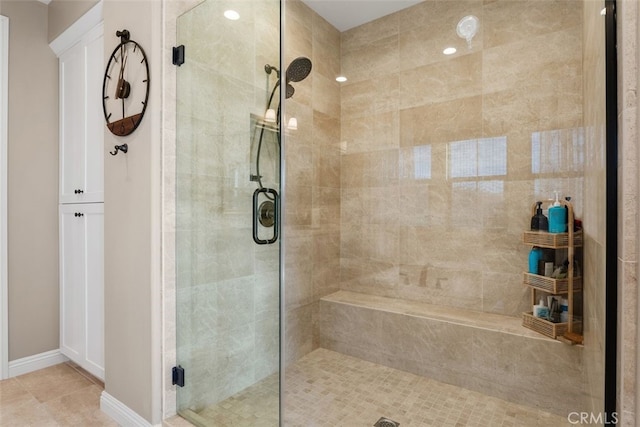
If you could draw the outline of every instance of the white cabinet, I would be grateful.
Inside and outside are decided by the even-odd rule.
[[[104,282],[103,230],[104,218],[103,203],[92,203],[88,204],[60,204],[60,281],[61,285],[60,302],[60,346],[63,354],[97,377],[104,379],[104,310],[103,306]]]
[[[102,105],[102,81],[104,74],[104,48],[102,23],[76,38],[69,48],[59,54],[60,140],[59,218],[60,260],[60,349],[62,353],[86,370],[99,378],[104,379],[104,226],[104,184],[103,148],[104,124]]]
[[[101,96],[104,71],[104,46],[102,24],[85,34],[78,42],[59,56],[60,114],[60,203],[104,202],[103,187],[103,145],[104,125]]]

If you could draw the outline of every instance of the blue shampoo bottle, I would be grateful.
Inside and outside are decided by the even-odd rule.
[[[543,256],[543,252],[541,248],[537,247],[533,247],[530,252],[529,257],[529,273],[534,274],[539,274],[538,269],[538,265]]]
[[[558,193],[559,192],[555,191],[556,199],[552,206],[548,210],[548,231],[551,233],[562,233],[567,231],[567,211],[564,206],[563,207],[559,201]]]

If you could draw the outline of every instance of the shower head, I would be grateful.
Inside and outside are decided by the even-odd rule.
[[[299,82],[306,78],[310,74],[312,67],[312,63],[310,59],[305,57],[298,57],[291,62],[286,71],[286,82]]]
[[[293,86],[289,83],[286,83],[286,99],[288,99],[292,97],[295,92],[295,90]]]
[[[266,74],[270,75],[272,71],[275,71],[278,78],[280,77],[280,73],[278,69],[275,67],[268,64],[267,63],[264,67]]]
[[[285,89],[285,98],[288,99],[294,95],[295,91],[294,87],[289,82],[299,82],[305,79],[310,73],[312,68],[312,64],[311,60],[305,57],[298,57],[291,62],[287,68],[286,73],[286,82],[284,83]],[[270,106],[276,90],[281,85],[279,70],[275,67],[267,64],[264,66],[265,72],[269,75],[275,70],[278,79],[271,93],[271,95],[267,104],[267,110]]]

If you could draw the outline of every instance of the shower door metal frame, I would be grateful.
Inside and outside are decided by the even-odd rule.
[[[280,204],[276,214],[279,216],[277,223],[280,228],[279,233],[279,333],[279,371],[278,418],[280,427],[284,426],[284,401],[285,379],[285,368],[286,364],[285,355],[286,340],[285,331],[286,330],[285,287],[286,282],[285,277],[286,246],[284,243],[286,234],[285,229],[286,224],[283,212],[286,206],[287,192],[285,191],[286,187],[286,165],[284,153],[286,148],[287,138],[282,124],[283,120],[278,120],[278,131],[281,136],[279,154],[280,191],[279,200],[275,202]],[[281,70],[280,79],[283,78],[285,67],[285,56],[286,8],[287,0],[280,0],[280,24],[279,69]],[[286,107],[286,90],[279,90],[280,117],[285,117]]]
[[[605,0],[606,13],[605,17],[606,115],[606,243],[605,317],[604,380],[604,397],[605,425],[612,425],[617,418],[616,412],[617,402],[617,349],[618,275],[617,271],[618,245],[618,132],[617,117],[618,113],[617,78],[616,4],[616,0]]]

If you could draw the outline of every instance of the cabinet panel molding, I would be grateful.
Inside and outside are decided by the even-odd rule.
[[[104,124],[101,99],[104,58],[103,28],[101,23],[59,57],[60,113],[60,203],[88,203],[104,201],[104,141]]]
[[[59,208],[60,216],[60,349],[63,354],[97,377],[104,380],[104,242],[104,205],[100,203],[88,204],[61,204]]]

